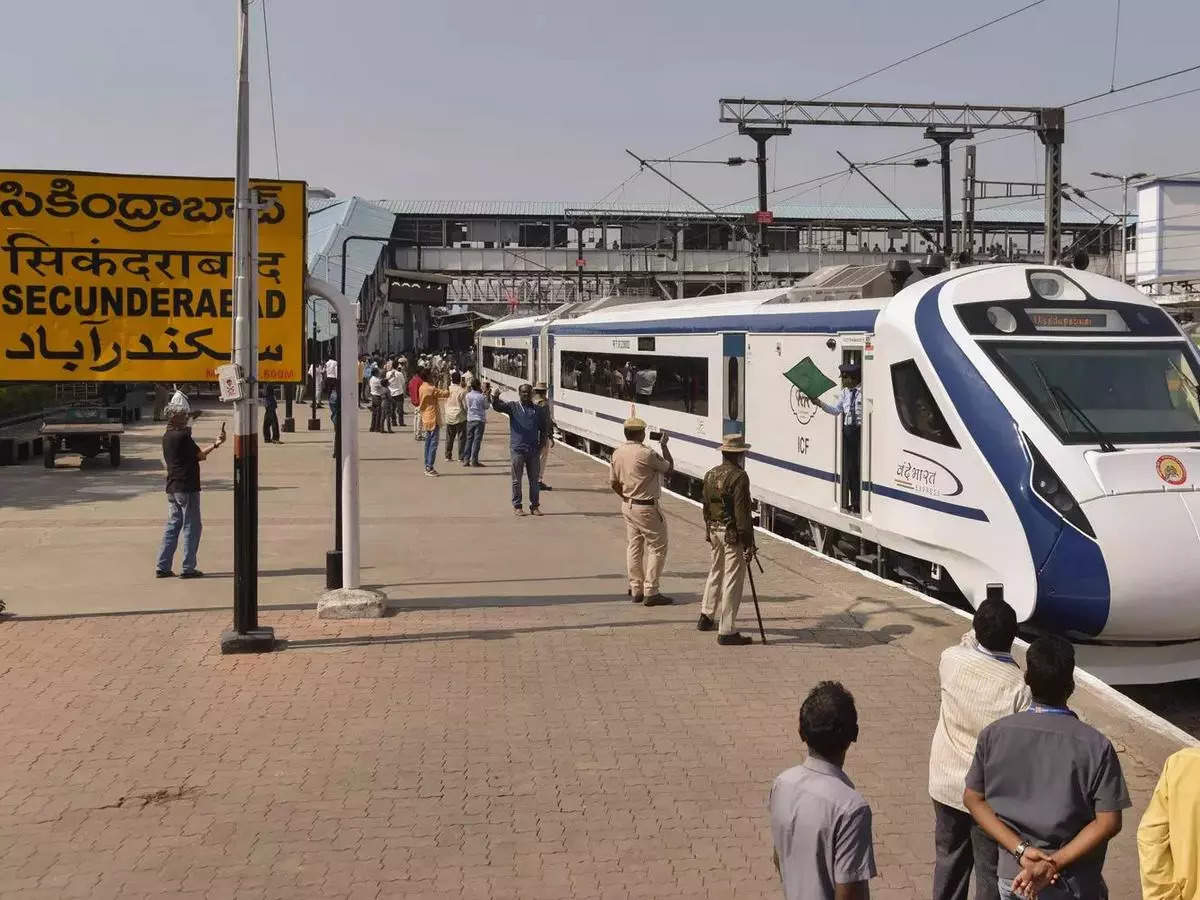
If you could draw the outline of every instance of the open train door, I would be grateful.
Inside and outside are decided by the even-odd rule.
[[[745,333],[727,333],[722,335],[723,344],[722,365],[722,435],[731,434],[746,434],[745,407],[745,373],[746,339]],[[685,389],[694,391],[694,385],[685,385]]]
[[[835,461],[839,487],[839,504],[842,510],[857,515],[869,513],[869,496],[862,491],[863,482],[869,483],[869,456],[870,438],[869,421],[870,399],[880,387],[873,383],[877,378],[869,379],[865,364],[866,349],[870,344],[870,336],[862,332],[840,332],[837,337],[840,354],[839,365],[858,366],[860,380],[856,389],[862,402],[862,422],[855,423],[844,418],[840,421],[839,448]]]

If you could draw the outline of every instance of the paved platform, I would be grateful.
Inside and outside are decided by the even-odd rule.
[[[286,434],[286,444],[262,448],[261,618],[288,642],[280,652],[258,657],[221,657],[216,644],[232,603],[230,445],[205,462],[203,580],[158,582],[151,575],[164,512],[158,428],[145,423],[129,429],[123,469],[25,466],[0,469],[0,596],[15,615],[0,625],[0,897],[495,897],[778,897],[764,802],[774,774],[804,757],[795,724],[799,699],[818,679],[840,678],[857,697],[863,729],[846,768],[873,805],[879,877],[871,884],[874,898],[927,898],[933,859],[931,807],[925,789],[928,746],[937,711],[936,659],[967,627],[958,615],[775,540],[762,540],[766,574],[757,578],[770,645],[724,649],[694,627],[707,556],[696,508],[668,499],[671,550],[665,587],[679,605],[645,610],[624,597],[622,522],[603,467],[569,450],[555,451],[542,519],[511,516],[502,417],[493,417],[481,470],[441,462],[443,477],[425,478],[411,433],[362,434],[363,581],[387,593],[393,614],[375,621],[319,621],[314,610],[331,536],[329,432]],[[1137,896],[1135,827],[1166,755],[1179,743],[1138,721],[1110,698],[1086,687],[1075,696],[1078,711],[1114,739],[1136,803],[1105,867],[1114,897]],[[200,441],[216,433],[219,414],[205,413],[195,427]],[[740,623],[754,628],[748,599]]]

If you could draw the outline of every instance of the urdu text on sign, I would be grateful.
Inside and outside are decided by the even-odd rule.
[[[230,362],[233,316],[233,180],[66,172],[0,171],[0,381],[216,381],[216,367]],[[304,182],[252,180],[260,204],[258,238],[259,379],[274,382],[300,381],[303,342],[306,217]]]

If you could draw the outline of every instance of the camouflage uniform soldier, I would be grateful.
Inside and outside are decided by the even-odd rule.
[[[744,645],[752,643],[752,639],[734,630],[735,619],[741,601],[748,562],[755,552],[749,480],[744,470],[745,453],[749,448],[742,435],[725,435],[721,449],[723,462],[705,474],[703,483],[702,504],[706,535],[712,549],[712,562],[702,601],[702,609],[697,626],[700,631],[712,630],[719,614],[718,643],[722,645]]]

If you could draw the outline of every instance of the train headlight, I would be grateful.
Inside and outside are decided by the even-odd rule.
[[[1095,538],[1095,532],[1087,518],[1073,497],[1050,467],[1044,458],[1028,438],[1024,436],[1033,462],[1032,485],[1038,496],[1048,504],[1064,519],[1073,526],[1090,537]]]
[[[999,306],[992,306],[987,309],[987,317],[990,324],[999,331],[1008,334],[1014,333],[1018,327],[1018,323],[1015,317],[1009,310]]]

